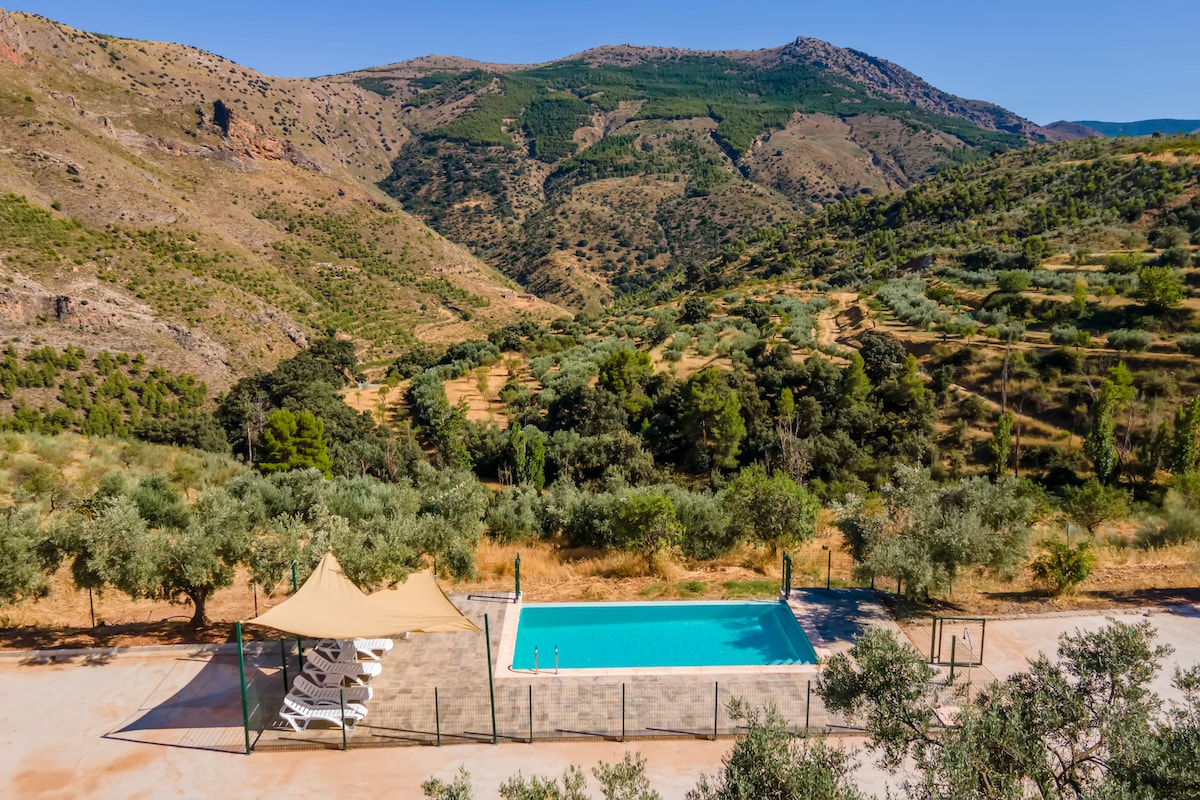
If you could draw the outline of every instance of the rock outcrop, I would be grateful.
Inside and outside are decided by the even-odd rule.
[[[15,19],[5,11],[0,8],[0,61],[5,61],[15,64],[21,64],[28,49],[24,36]]]
[[[221,130],[225,138],[228,150],[236,157],[261,160],[284,161],[311,171],[326,172],[316,160],[299,151],[291,142],[282,140],[268,132],[262,125],[241,117],[222,101],[218,100],[213,103],[213,121]]]

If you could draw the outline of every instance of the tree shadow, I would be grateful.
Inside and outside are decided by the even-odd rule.
[[[1086,601],[1100,601],[1118,607],[1170,606],[1171,613],[1200,616],[1200,610],[1190,607],[1200,602],[1200,587],[1178,587],[1174,588],[1149,588],[1129,590],[1103,590],[1082,592],[1057,598],[1047,592],[1034,590],[989,592],[984,594],[991,600],[1009,602],[1030,606],[1046,606],[1046,611],[1060,611],[1076,608],[1083,610],[1103,610],[1100,606],[1088,605]],[[1062,606],[1051,606],[1049,602],[1056,599],[1068,602]],[[1072,599],[1081,602],[1071,603]]]
[[[83,649],[141,645],[222,643],[230,640],[230,624],[217,624],[196,628],[177,617],[172,619],[111,625],[103,624],[93,627],[53,626],[26,626],[0,629],[0,650]]]
[[[56,654],[52,652],[41,652],[23,659],[19,663],[23,666],[38,666],[61,665],[67,664],[81,666],[101,666],[111,663],[117,656],[115,649],[108,649],[100,649],[85,653],[72,653]]]

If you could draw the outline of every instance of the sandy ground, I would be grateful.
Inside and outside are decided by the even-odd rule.
[[[461,765],[471,772],[476,798],[494,798],[500,783],[514,773],[556,775],[573,762],[588,770],[599,761],[619,761],[628,750],[645,756],[650,781],[666,800],[681,800],[703,772],[714,773],[732,742],[694,740],[515,744],[259,753],[249,757],[220,750],[237,747],[241,737],[236,689],[236,661],[229,657],[192,656],[182,648],[148,653],[144,651],[75,659],[70,663],[38,663],[10,656],[0,659],[0,686],[4,687],[0,716],[0,797],[43,798],[110,797],[132,798],[183,797],[343,796],[387,792],[395,797],[421,797],[420,784],[431,775],[449,780]],[[1058,635],[1078,629],[1095,629],[1105,624],[1105,614],[1059,614],[988,622],[985,664],[1000,678],[1020,668],[1039,651],[1053,653]],[[1125,611],[1109,615],[1129,622],[1146,617],[1159,631],[1159,641],[1177,648],[1154,688],[1169,698],[1171,665],[1200,662],[1200,605],[1183,605],[1164,609]],[[864,755],[858,775],[864,787],[880,796],[900,779],[882,772]],[[841,746],[858,747],[862,740],[839,738]]]
[[[1102,628],[1109,618],[1128,623],[1147,619],[1157,631],[1156,644],[1167,644],[1174,648],[1174,653],[1164,660],[1163,667],[1155,677],[1151,687],[1162,697],[1169,699],[1179,696],[1172,683],[1175,666],[1187,667],[1200,662],[1200,603],[1129,612],[1095,613],[1065,613],[1024,619],[991,620],[987,623],[984,662],[999,679],[1025,668],[1027,659],[1036,657],[1039,652],[1055,655],[1058,637],[1078,631],[1093,631]]]

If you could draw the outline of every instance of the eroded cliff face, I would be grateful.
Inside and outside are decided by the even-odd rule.
[[[221,131],[225,139],[227,151],[224,155],[245,159],[257,159],[273,161],[282,161],[316,172],[327,172],[317,161],[301,152],[291,143],[272,134],[263,126],[237,113],[222,101],[218,100],[213,103],[212,121]]]
[[[25,55],[29,50],[21,30],[15,19],[1,8],[0,10],[0,60],[19,65],[23,62]]]

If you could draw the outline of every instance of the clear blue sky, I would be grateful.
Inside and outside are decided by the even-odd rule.
[[[530,63],[556,59],[597,45],[628,43],[710,49],[771,47],[804,34],[899,63],[947,92],[1000,104],[1041,124],[1062,119],[1130,120],[1163,117],[1200,119],[1200,57],[1196,51],[1200,20],[1199,0],[1145,0],[1135,3],[1110,0],[1015,0],[979,3],[968,0],[861,0],[855,2],[787,0],[662,2],[625,0],[591,3],[557,0],[394,2],[295,0],[276,2],[217,0],[0,0],[7,9],[37,13],[86,30],[133,38],[176,41],[209,50],[263,72],[286,77],[336,73],[435,53],[503,63]]]

